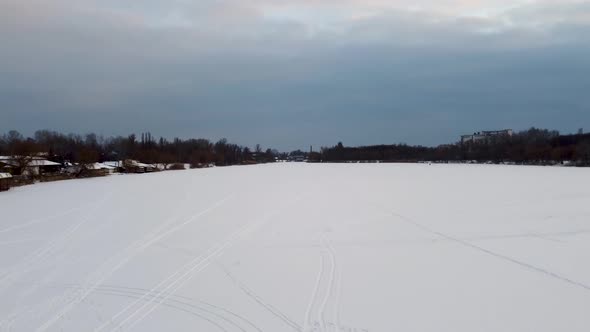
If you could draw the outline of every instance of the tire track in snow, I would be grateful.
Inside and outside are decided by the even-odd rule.
[[[305,313],[303,327],[303,332],[307,332],[310,321],[311,312],[318,296],[319,289],[324,272],[324,255],[321,255],[320,260],[320,268],[316,277],[316,281]]]
[[[7,246],[15,244],[20,244],[30,242],[40,241],[42,239],[38,238],[24,238],[26,239],[22,239],[9,241],[0,242],[0,246]]]
[[[336,285],[336,299],[335,301],[336,303],[334,307],[333,318],[336,331],[338,331],[342,330],[342,325],[340,321],[340,317],[341,295],[342,275],[340,271],[337,276]]]
[[[334,282],[336,266],[335,265],[335,257],[332,251],[329,249],[324,235],[322,233],[321,237],[321,241],[323,245],[327,250],[329,254],[330,269],[324,298],[320,306],[318,315],[319,317],[321,327],[323,331],[327,331],[327,327],[325,317],[325,310],[333,290],[333,286]]]
[[[54,215],[46,217],[38,218],[33,219],[23,223],[19,223],[16,225],[4,228],[5,229],[0,229],[0,234],[20,229],[39,224],[43,223],[48,222],[55,219],[66,216],[75,212],[83,210],[91,207],[96,203],[78,207],[76,207]]]
[[[234,312],[220,306],[214,305],[210,303],[199,300],[194,299],[189,297],[175,294],[172,294],[170,297],[186,301],[197,302],[201,304],[223,312],[238,319],[242,321],[253,328],[258,330],[256,326],[252,322],[246,318]],[[108,285],[104,285],[100,288],[107,289],[119,289],[124,290],[135,291],[142,294],[149,291],[149,289],[140,288],[134,287],[127,287]]]
[[[297,331],[302,331],[302,327],[287,316],[278,309],[263,300],[245,285],[242,283],[234,276],[222,265],[220,263],[220,267],[222,270],[234,284],[235,284],[248,296],[254,300],[272,314],[278,318]]]
[[[239,330],[245,332],[246,330],[234,321],[210,309],[205,308],[194,303],[196,300],[182,296],[174,295],[162,302],[162,305],[183,311],[187,310],[178,305],[182,305],[205,312],[228,324],[233,326]],[[142,298],[150,290],[146,289],[114,286],[102,286],[97,288],[96,293],[101,294],[119,296],[123,296],[136,299]],[[213,305],[202,301],[197,301],[202,304],[225,312],[241,320],[247,324],[253,326],[251,322],[245,318],[225,309]],[[205,319],[215,325],[221,327],[218,321],[208,319],[202,315],[197,315],[200,317]],[[222,328],[225,332],[226,329]]]
[[[200,313],[181,307],[167,301],[161,305],[171,308],[194,315],[208,322],[216,327],[221,331],[228,332],[228,330],[216,320],[208,318],[208,317]],[[132,299],[136,299],[141,298],[142,294],[124,293],[118,292],[98,291],[99,294],[131,298]],[[234,322],[229,320],[222,316],[214,313],[210,311],[203,310],[202,308],[195,307],[196,309],[207,312],[227,322],[231,325],[236,327],[241,331],[246,331]],[[180,304],[184,304],[183,302],[175,301],[171,302],[179,302]],[[188,305],[189,307],[193,307],[192,305]]]
[[[125,319],[116,329],[120,329],[124,328],[124,324],[131,318],[141,312],[145,308],[149,308],[141,316],[130,323],[124,330],[131,330],[162,304],[171,295],[159,296],[167,291],[171,287],[168,294],[173,294],[194,276],[209,266],[210,260],[216,257],[219,253],[215,252],[207,257],[205,262],[202,262],[192,267],[160,292],[150,300]],[[160,301],[153,304],[154,300],[160,297]],[[148,307],[152,304],[151,308]]]
[[[37,332],[45,331],[54,324],[77,305],[90,295],[94,289],[126,264],[133,258],[145,250],[149,246],[181,228],[197,220],[204,215],[225,203],[234,194],[230,194],[206,209],[198,213],[193,215],[187,220],[164,231],[163,230],[175,221],[178,217],[171,218],[169,221],[158,227],[144,238],[137,241],[123,250],[125,252],[130,251],[120,259],[112,268],[102,275],[99,274],[101,270],[107,267],[109,263],[119,257],[112,257],[104,263],[96,270],[92,274],[100,275],[99,280],[93,283],[78,294],[62,308],[59,312],[49,319],[36,329]]]
[[[184,308],[180,305],[185,305],[191,307],[196,308],[209,313],[222,319],[228,321],[229,324],[239,327],[238,325],[222,316],[211,311],[208,311],[191,304],[186,304],[184,301],[173,300],[162,304],[163,305],[180,311],[189,313],[207,321],[222,331],[228,332],[229,331],[216,321],[192,310]],[[108,295],[136,299],[140,298],[144,293],[99,288],[94,292],[97,294]],[[5,331],[11,331],[14,324],[18,319],[17,314],[11,316],[7,323]],[[33,313],[35,309],[30,309],[24,313]],[[177,305],[173,302],[177,302],[179,305]],[[238,328],[242,331],[244,329]]]
[[[152,297],[152,300],[148,301],[133,313],[127,315],[127,317],[122,322],[118,323],[115,329],[120,329],[129,320],[140,311],[152,303],[154,298],[156,298],[153,293],[162,294],[171,286],[167,286],[165,289],[158,292],[158,288],[162,287],[168,283],[178,282],[182,276],[178,277],[176,276],[187,268],[189,272],[193,270],[191,269],[198,268],[208,258],[212,257],[211,255],[207,256],[201,255],[187,263],[163,280],[137,300],[124,307],[121,311],[114,315],[109,321],[95,329],[95,332],[101,331],[109,325],[113,324],[117,319],[147,297]]]
[[[341,290],[342,270],[338,268],[337,259],[336,253],[334,248],[328,239],[324,236],[324,242],[329,252],[332,259],[333,264],[336,275],[335,281],[333,285],[335,289],[335,301],[333,309],[333,323],[337,331],[339,331],[341,326],[340,321],[340,304]]]
[[[333,326],[338,332],[341,328],[339,315],[340,299],[340,291],[341,273],[337,265],[335,250],[324,234],[320,234],[320,242],[323,249],[320,253],[320,267],[308,306],[305,313],[303,331],[315,330],[315,328],[310,328],[311,318],[314,307],[319,305],[316,313],[317,317],[315,324],[319,326],[319,331],[329,331],[328,325]],[[326,322],[326,313],[329,303],[333,297],[332,310],[332,318],[333,322]],[[321,302],[318,304],[321,293],[324,293]]]
[[[163,290],[159,291],[159,294],[167,292],[171,295],[197,274],[206,268],[214,258],[222,254],[224,250],[231,246],[235,242],[243,236],[259,227],[277,213],[283,210],[284,208],[270,214],[267,217],[247,224],[233,233],[223,242],[209,248],[206,252],[187,263],[150,290],[150,294],[158,291],[158,289],[165,286]],[[140,322],[158,307],[161,302],[153,304],[154,300],[150,300],[130,314],[118,324],[113,330],[130,329]],[[112,322],[136,305],[138,300],[126,307],[113,317],[110,322]],[[126,328],[125,325],[134,317],[140,314],[145,308],[146,310],[143,315],[130,322]],[[94,331],[100,331],[109,324],[105,324]],[[293,204],[299,199],[294,199],[289,205]],[[207,254],[210,250],[212,252]]]
[[[194,310],[199,310],[205,312],[230,325],[241,331],[245,331],[243,327],[228,316],[236,319],[258,331],[260,331],[250,320],[236,313],[219,306],[192,298],[180,295],[173,295],[161,305],[193,314],[202,318],[217,326],[222,326],[217,322],[200,314],[194,312]],[[95,294],[108,295],[137,299],[143,296],[149,289],[134,287],[128,287],[112,285],[101,285],[95,288]],[[47,288],[56,288],[81,289],[84,285],[76,284],[57,284],[52,286],[46,284],[42,285]],[[182,307],[182,306],[190,307],[188,309]],[[227,331],[223,327],[222,331]],[[32,309],[27,312],[33,312]]]
[[[41,247],[25,258],[18,264],[0,278],[0,294],[4,291],[6,286],[10,283],[10,279],[14,279],[29,271],[34,268],[35,264],[41,260],[56,247],[63,243],[79,229],[85,224],[90,221],[93,214],[98,208],[106,203],[113,193],[109,193],[94,206],[81,220],[70,227],[45,246]]]
[[[547,276],[563,282],[583,289],[590,292],[590,286],[580,282],[571,279],[546,269],[541,268],[529,263],[489,250],[462,239],[454,237],[430,228],[402,215],[394,212],[390,212],[389,215],[393,216],[418,228],[428,233],[436,235],[451,241],[497,258],[520,266],[527,269]]]
[[[67,291],[50,299],[48,307],[52,307],[55,306],[55,303],[64,302],[66,303],[62,305],[62,309],[69,305],[74,304],[74,306],[80,302],[84,301],[85,298],[80,298],[78,302],[76,302],[79,296],[83,294],[87,289],[93,285],[98,285],[97,283],[93,283],[93,278],[97,278],[101,277],[101,272],[113,261],[120,256],[120,253],[127,251],[130,249],[135,249],[137,244],[141,244],[143,242],[143,238],[142,238],[126,248],[113,255],[106,260],[97,268],[88,274],[84,283],[73,292]],[[167,222],[155,229],[158,230],[163,226],[176,220],[175,218],[170,218]]]
[[[265,223],[274,216],[286,208],[286,206],[272,213],[268,214],[266,218],[246,224],[244,227],[233,233],[223,245],[213,251],[213,253],[208,256],[202,261],[190,269],[174,281],[168,287],[164,289],[164,291],[178,282],[181,282],[171,290],[169,294],[173,294],[193,277],[208,266],[214,258],[220,256],[223,252],[223,250],[231,246],[235,242],[250,232],[254,231]],[[128,330],[132,329],[137,324],[140,322],[158,307],[159,303],[156,303],[153,307],[146,312],[129,326]],[[294,204],[301,198],[295,198],[286,205],[289,206]],[[139,308],[136,312],[140,311],[143,308]]]
[[[39,248],[24,259],[21,263],[16,265],[20,267],[20,269],[14,268],[0,278],[0,294],[3,290],[2,286],[7,286],[4,282],[11,283],[8,279],[12,277],[13,279],[26,273],[35,268],[35,264],[46,256],[50,252],[69,238],[79,228],[90,220],[93,213],[111,198],[113,192],[109,192],[98,202],[88,206],[94,206],[94,208],[84,215],[81,221],[73,225],[54,239],[48,244]],[[0,321],[0,327],[7,325],[6,330],[10,331],[11,322],[23,312],[30,311],[30,307],[18,310],[14,310]],[[43,303],[50,303],[53,299],[49,299]],[[28,288],[27,292],[30,291]]]

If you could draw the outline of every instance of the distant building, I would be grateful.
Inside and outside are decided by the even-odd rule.
[[[0,191],[7,191],[9,188],[10,190],[10,183],[12,176],[10,173],[0,173]]]
[[[96,171],[101,171],[105,173],[106,174],[112,174],[116,172],[117,171],[117,167],[115,166],[109,165],[105,163],[97,163],[99,162],[88,165],[88,169]]]
[[[29,174],[34,175],[38,175],[48,173],[53,173],[58,172],[61,168],[61,164],[47,160],[38,158],[40,159],[34,159],[27,165],[26,170]]]
[[[487,131],[477,132],[473,134],[467,135],[461,135],[461,144],[467,143],[471,143],[486,142],[492,138],[497,137],[509,137],[513,136],[513,129],[504,129],[506,130]]]
[[[154,172],[159,170],[155,165],[142,163],[138,161],[129,159],[122,161],[122,170],[127,173],[139,173]],[[113,166],[112,164],[106,163],[102,163],[109,166]]]
[[[305,162],[306,160],[306,159],[305,155],[292,155],[287,157],[287,160],[293,162]]]
[[[98,176],[112,174],[118,171],[117,166],[113,166],[106,163],[97,163],[99,162],[88,164],[84,164],[84,165],[67,162],[64,165],[64,172],[71,174],[80,174],[84,172],[88,175],[94,175]]]
[[[62,166],[60,163],[53,162],[36,156],[30,159],[27,163],[25,168],[22,171],[22,175],[39,175],[49,173],[54,173],[59,172]],[[18,157],[10,156],[0,156],[0,170],[11,172],[19,166]]]

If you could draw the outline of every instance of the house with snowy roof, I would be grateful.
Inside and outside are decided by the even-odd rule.
[[[36,175],[59,172],[62,167],[60,163],[53,162],[40,157],[22,158],[18,156],[0,156],[0,170],[16,175]],[[24,169],[19,169],[23,164],[25,165]],[[21,174],[14,174],[19,173]]]
[[[11,188],[10,187],[12,176],[10,173],[0,173],[0,192],[2,191],[6,191]]]

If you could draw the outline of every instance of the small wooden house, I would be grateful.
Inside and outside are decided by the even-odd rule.
[[[11,173],[11,171],[13,167],[10,162],[9,159],[11,157],[4,156],[0,156],[0,173]]]
[[[10,189],[10,185],[12,180],[12,175],[9,173],[0,173],[0,191],[6,191]]]
[[[62,167],[62,165],[58,163],[43,159],[39,158],[34,158],[29,164],[26,168],[25,173],[32,175],[39,175],[46,174],[55,173],[59,172]]]
[[[18,157],[8,156],[0,156],[0,172],[5,172],[10,171],[11,174],[16,175],[36,176],[38,175],[55,173],[59,172],[62,166],[61,164],[54,162],[38,157],[32,157],[26,161],[26,166],[23,168],[19,166]]]
[[[123,161],[123,168],[126,173],[139,173],[154,172],[159,170],[155,165],[142,163],[138,161],[129,159]]]

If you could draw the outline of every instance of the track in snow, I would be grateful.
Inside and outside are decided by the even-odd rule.
[[[278,164],[158,173],[40,184],[0,193],[0,331],[213,331],[242,332],[323,331],[435,331],[514,330],[555,331],[567,326],[571,332],[590,330],[590,265],[590,208],[585,199],[590,196],[590,173],[587,169],[450,165]],[[22,211],[37,204],[47,209]]]

